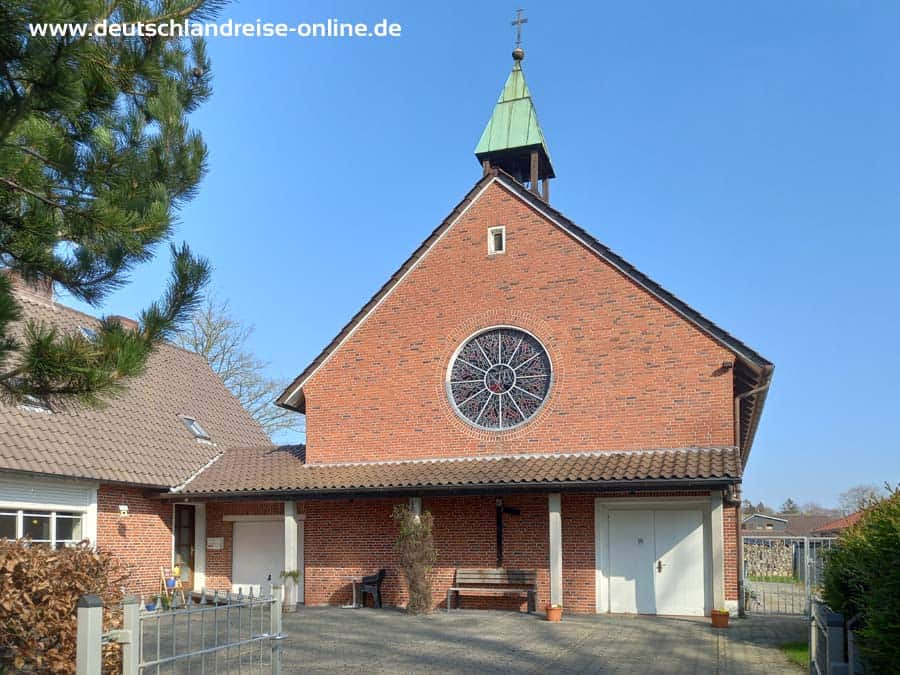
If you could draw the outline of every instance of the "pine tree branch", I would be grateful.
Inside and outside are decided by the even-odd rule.
[[[50,199],[30,189],[20,185],[10,179],[4,177],[0,177],[0,182],[8,187],[12,190],[27,194],[41,201],[47,205],[63,210],[66,208],[63,204]]]
[[[4,144],[4,147],[20,150],[22,152],[40,161],[49,166],[60,168],[59,163],[51,160],[33,149],[23,145],[15,144]]]

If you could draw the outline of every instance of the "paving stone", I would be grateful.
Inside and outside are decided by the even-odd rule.
[[[437,612],[427,616],[410,616],[399,610],[304,608],[284,616],[284,629],[290,636],[284,652],[284,672],[448,673],[461,672],[503,673],[517,672],[604,673],[626,675],[716,673],[736,675],[798,673],[803,671],[790,663],[779,649],[780,643],[805,639],[808,629],[804,619],[793,617],[756,617],[732,620],[729,630],[714,630],[706,619],[595,615],[568,615],[561,624],[547,623],[540,615],[484,610]]]

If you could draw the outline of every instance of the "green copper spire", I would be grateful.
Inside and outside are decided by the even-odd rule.
[[[531,152],[536,151],[538,155],[538,178],[542,180],[555,177],[549,152],[523,72],[521,64],[525,51],[518,47],[513,51],[514,65],[475,150],[476,157],[483,163],[487,160],[492,165],[503,169],[523,181],[531,178]]]

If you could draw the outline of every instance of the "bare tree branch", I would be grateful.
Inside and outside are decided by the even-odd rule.
[[[270,436],[290,431],[305,432],[305,416],[275,406],[274,401],[287,383],[268,378],[264,374],[267,363],[249,351],[248,342],[253,332],[253,327],[243,325],[232,316],[227,303],[211,298],[193,316],[191,320],[177,336],[176,341],[181,347],[203,355],[228,388]]]
[[[885,495],[885,491],[876,485],[866,484],[851,487],[839,495],[839,503],[842,511],[846,514],[850,514],[868,507]]]

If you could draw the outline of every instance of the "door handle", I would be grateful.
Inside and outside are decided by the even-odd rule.
[[[661,560],[658,560],[657,563],[657,572],[660,573],[662,572],[663,564]]]

